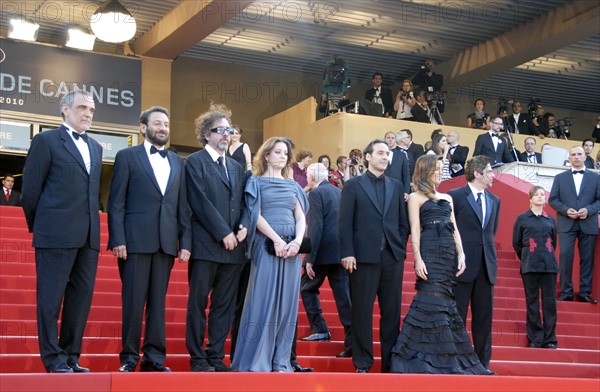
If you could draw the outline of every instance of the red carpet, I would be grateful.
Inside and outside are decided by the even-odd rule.
[[[558,304],[558,350],[532,349],[527,347],[525,331],[525,305],[518,264],[508,240],[515,214],[523,209],[523,190],[512,185],[514,180],[505,175],[494,186],[493,191],[502,198],[502,234],[498,236],[499,277],[495,291],[495,300],[492,368],[501,375],[493,377],[401,375],[378,374],[380,362],[378,357],[372,374],[354,375],[351,359],[334,358],[343,348],[343,333],[330,289],[326,285],[321,292],[324,315],[331,329],[332,342],[297,342],[297,348],[300,364],[317,369],[313,374],[189,374],[189,358],[185,345],[185,310],[187,302],[187,265],[176,263],[172,274],[167,300],[167,366],[173,367],[173,374],[112,374],[119,366],[118,357],[121,341],[121,318],[120,283],[115,259],[107,250],[101,252],[93,302],[83,346],[82,365],[90,367],[94,373],[86,375],[48,375],[44,373],[38,351],[35,315],[35,260],[21,208],[0,207],[0,391],[46,390],[77,391],[189,390],[248,391],[314,390],[324,391],[419,390],[505,391],[510,390],[546,391],[562,390],[577,391],[600,390],[600,306],[574,302]],[[409,254],[403,285],[403,314],[407,311],[414,294],[414,274]],[[298,337],[306,336],[310,333],[304,309],[300,305]],[[102,244],[107,242],[106,216],[102,215]],[[378,309],[375,305],[374,334],[378,340]],[[375,343],[375,355],[379,356],[379,344]]]

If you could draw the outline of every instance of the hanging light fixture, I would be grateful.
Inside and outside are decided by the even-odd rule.
[[[8,34],[8,38],[31,41],[36,41],[39,26],[37,23],[30,21],[23,17],[15,17],[10,20],[10,26]]]
[[[68,29],[68,40],[67,38],[66,46],[78,49],[93,50],[94,45],[96,37],[95,35],[91,34],[86,29],[79,27],[73,27]]]
[[[136,34],[136,21],[129,11],[117,0],[110,0],[99,7],[93,15],[90,22],[92,31],[100,40],[113,43],[118,43],[130,40]]]

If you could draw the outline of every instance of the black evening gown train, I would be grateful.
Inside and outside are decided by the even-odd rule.
[[[428,272],[427,281],[417,278],[416,294],[405,318],[402,328],[392,352],[391,372],[399,373],[460,374],[485,374],[486,370],[474,352],[471,342],[456,307],[453,291],[453,279],[457,270],[457,254],[453,235],[455,228],[450,219],[451,206],[448,201],[442,199],[438,201],[428,200],[420,208],[421,236],[420,251]]]

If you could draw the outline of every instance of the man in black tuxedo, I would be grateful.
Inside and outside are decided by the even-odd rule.
[[[509,130],[514,134],[519,134],[540,135],[540,132],[533,123],[530,117],[527,113],[521,113],[522,107],[521,101],[515,100],[512,106],[513,113],[507,118]],[[541,137],[544,138],[543,134]]]
[[[29,230],[33,235],[36,259],[37,318],[40,353],[47,372],[65,373],[90,371],[78,365],[83,335],[91,304],[100,247],[100,226],[98,210],[98,200],[102,159],[102,147],[85,133],[91,125],[95,108],[93,97],[85,92],[71,91],[64,96],[60,104],[60,111],[64,121],[59,129],[42,132],[33,138],[25,164],[21,199]],[[60,334],[57,325],[62,303],[62,316]]]
[[[388,159],[388,166],[386,169],[384,174],[388,177],[393,178],[401,182],[404,187],[404,199],[407,200],[408,196],[411,192],[410,187],[411,182],[409,165],[408,154],[401,150],[400,146],[397,143],[396,133],[392,132],[387,132],[384,136],[389,148],[390,152]]]
[[[383,79],[383,75],[379,72],[375,72],[372,79],[373,87],[369,89],[365,92],[365,99],[372,102],[382,105],[382,113],[384,117],[391,117],[394,110],[393,107],[393,97],[391,89],[387,87],[382,86]]]
[[[20,192],[13,189],[15,180],[14,181],[14,176],[10,173],[6,173],[3,178],[2,183],[2,195],[0,195],[0,205],[11,206],[20,206],[21,204],[20,200],[21,196]]]
[[[190,286],[186,320],[186,344],[191,357],[190,361],[191,371],[206,372],[223,372],[235,370],[223,364],[225,342],[231,327],[242,265],[245,261],[245,240],[249,221],[243,201],[246,180],[245,169],[234,160],[225,156],[233,130],[230,124],[231,112],[223,105],[213,105],[208,112],[201,114],[196,120],[197,133],[204,149],[187,157],[186,171],[188,195],[192,216],[193,257],[189,265],[188,277]],[[206,311],[211,290],[208,320],[208,341],[205,349],[202,348],[207,324]]]
[[[582,145],[585,155],[584,166],[589,169],[595,169],[595,162],[593,156],[592,158],[592,154],[594,147],[594,143],[593,139],[589,138],[587,138],[583,140]]]
[[[144,310],[146,306],[144,343],[141,349],[144,355],[139,371],[166,372],[171,370],[164,366],[166,355],[165,313],[167,288],[175,257],[179,257],[179,262],[186,262],[190,259],[191,239],[190,220],[186,192],[184,161],[173,152],[165,149],[170,133],[168,112],[165,108],[154,106],[142,112],[140,118],[140,131],[146,138],[141,145],[119,151],[116,156],[108,204],[108,216],[109,236],[108,247],[118,259],[119,272],[122,283],[122,349],[119,355],[121,365],[119,372],[134,372],[139,360],[140,343]]]
[[[348,273],[340,263],[340,245],[338,231],[339,205],[342,191],[328,182],[328,172],[326,167],[319,162],[308,167],[307,174],[311,190],[308,196],[310,207],[307,217],[308,225],[308,235],[311,239],[312,249],[305,257],[305,268],[301,283],[301,296],[313,334],[301,340],[309,341],[328,340],[331,336],[320,305],[319,296],[319,289],[327,276],[335,300],[340,321],[344,328],[344,349],[337,357],[348,357],[352,356],[351,319],[351,308]]]
[[[460,233],[465,256],[466,268],[464,273],[456,278],[457,282],[454,292],[458,310],[466,326],[468,308],[470,302],[472,321],[472,335],[474,346],[474,350],[489,374],[494,374],[489,368],[492,350],[492,324],[494,289],[497,271],[496,249],[494,239],[499,222],[500,199],[486,189],[492,185],[494,175],[488,158],[484,156],[475,156],[466,162],[465,175],[468,184],[463,187],[454,189],[448,192],[453,200],[457,227]]]
[[[571,169],[556,175],[550,192],[549,203],[552,208],[556,210],[558,219],[557,226],[559,236],[560,258],[559,270],[560,274],[561,301],[573,301],[573,294],[572,273],[575,244],[577,238],[580,260],[580,287],[577,295],[580,301],[596,304],[598,300],[591,298],[595,246],[598,233],[598,213],[600,209],[600,176],[596,173],[587,170],[584,165],[585,153],[582,147],[577,146],[570,149],[568,158],[571,164]]]
[[[542,164],[542,157],[541,153],[535,152],[536,142],[535,137],[527,137],[524,141],[524,145],[525,151],[519,155],[519,161],[524,162],[538,164]]]
[[[424,150],[423,146],[412,141],[412,135],[411,131],[407,129],[404,129],[396,134],[398,145],[402,152],[406,153],[409,163],[409,179],[412,181],[416,160],[422,155],[424,155]]]
[[[419,88],[415,90],[416,103],[411,109],[411,113],[413,116],[413,121],[425,123],[438,124],[443,124],[443,122],[437,110],[432,111],[426,98],[426,91]]]
[[[386,177],[384,172],[388,164],[389,149],[384,139],[376,139],[368,144],[363,153],[368,169],[365,174],[351,179],[344,185],[341,197],[339,222],[340,252],[342,264],[350,274],[350,287],[352,306],[352,334],[353,362],[357,372],[367,373],[373,365],[373,334],[372,325],[374,301],[377,295],[380,308],[380,335],[382,359],[382,372],[389,372],[391,359],[391,351],[399,332],[403,273],[409,229],[406,204],[404,200],[404,187],[399,181]]]
[[[512,156],[512,152],[507,143],[498,133],[503,127],[502,117],[496,116],[492,118],[490,125],[490,129],[487,133],[479,135],[476,140],[473,156],[482,155],[487,156],[490,160],[492,167],[502,163],[514,162],[514,157]]]
[[[451,177],[456,177],[464,174],[464,169],[469,151],[469,147],[459,145],[459,135],[457,131],[449,131],[446,137],[448,142],[450,146],[449,150],[450,158],[450,171]]]

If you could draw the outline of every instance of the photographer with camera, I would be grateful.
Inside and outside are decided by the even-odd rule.
[[[402,85],[402,89],[398,93],[394,105],[394,109],[396,112],[396,119],[409,120],[413,118],[411,111],[412,107],[416,104],[416,100],[414,95],[412,82],[408,79],[404,79]]]
[[[515,100],[512,106],[513,115],[508,116],[508,129],[514,134],[523,134],[539,136],[540,138],[544,138],[533,124],[529,115],[521,112],[522,110],[522,105],[519,100]]]
[[[350,157],[344,171],[344,182],[348,181],[351,178],[359,176],[364,173],[364,167],[359,163],[362,158],[362,150],[356,149],[352,149],[348,155]]]
[[[434,72],[435,68],[435,62],[431,59],[426,59],[424,63],[421,67],[419,73],[414,77],[412,81],[413,85],[417,86],[429,92],[436,92],[441,91],[443,84],[443,75]]]
[[[434,112],[430,109],[429,104],[426,98],[426,91],[420,88],[415,89],[416,104],[412,107],[411,111],[414,121],[426,123],[437,124],[443,124],[439,117],[439,113]]]
[[[485,101],[481,98],[477,98],[474,102],[475,111],[467,116],[467,127],[469,128],[485,130],[489,129],[490,118],[489,114],[485,112]]]

